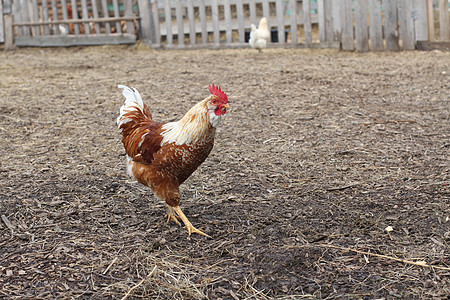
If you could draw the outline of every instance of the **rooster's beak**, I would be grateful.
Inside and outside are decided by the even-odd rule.
[[[230,108],[229,104],[225,104],[224,107],[228,109]]]

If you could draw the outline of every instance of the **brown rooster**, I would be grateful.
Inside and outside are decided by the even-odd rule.
[[[209,85],[210,96],[201,101],[191,108],[182,119],[176,122],[162,123],[153,121],[148,106],[144,104],[138,91],[122,85],[118,85],[126,99],[120,110],[120,115],[117,120],[118,127],[122,135],[122,140],[127,156],[127,169],[129,174],[142,184],[151,188],[157,198],[164,200],[168,206],[168,221],[172,220],[179,224],[177,217],[183,221],[189,233],[197,233],[210,237],[193,226],[179,207],[180,199],[179,187],[199,166],[207,158],[213,147],[216,128],[229,107],[227,95],[217,86]]]

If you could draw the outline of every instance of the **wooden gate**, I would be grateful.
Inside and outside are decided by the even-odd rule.
[[[14,18],[13,24],[15,44],[19,46],[62,46],[85,45],[114,44],[126,44],[135,43],[137,26],[136,15],[137,7],[132,0],[14,0],[12,7]]]

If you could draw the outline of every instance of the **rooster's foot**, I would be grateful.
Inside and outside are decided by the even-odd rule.
[[[170,207],[168,207],[168,212],[165,217],[167,217],[167,222],[173,221],[179,225],[181,226],[181,224],[178,220],[179,217],[176,214],[173,208],[173,207],[168,206]]]
[[[183,222],[185,225],[188,231],[189,235],[190,235],[193,233],[197,233],[210,238],[212,237],[208,235],[202,231],[194,227],[187,218],[182,211],[179,206],[171,208],[173,209],[173,210]]]

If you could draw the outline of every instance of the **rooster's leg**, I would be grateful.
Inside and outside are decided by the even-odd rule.
[[[174,212],[176,212],[185,225],[188,231],[189,235],[191,235],[191,233],[197,233],[203,235],[207,237],[211,237],[202,231],[195,228],[190,222],[187,218],[182,211],[179,206],[177,206],[172,208]]]
[[[181,225],[179,221],[178,222],[178,217],[173,208],[174,207],[168,206],[168,212],[166,216],[167,218],[167,222],[173,221],[179,225]]]

